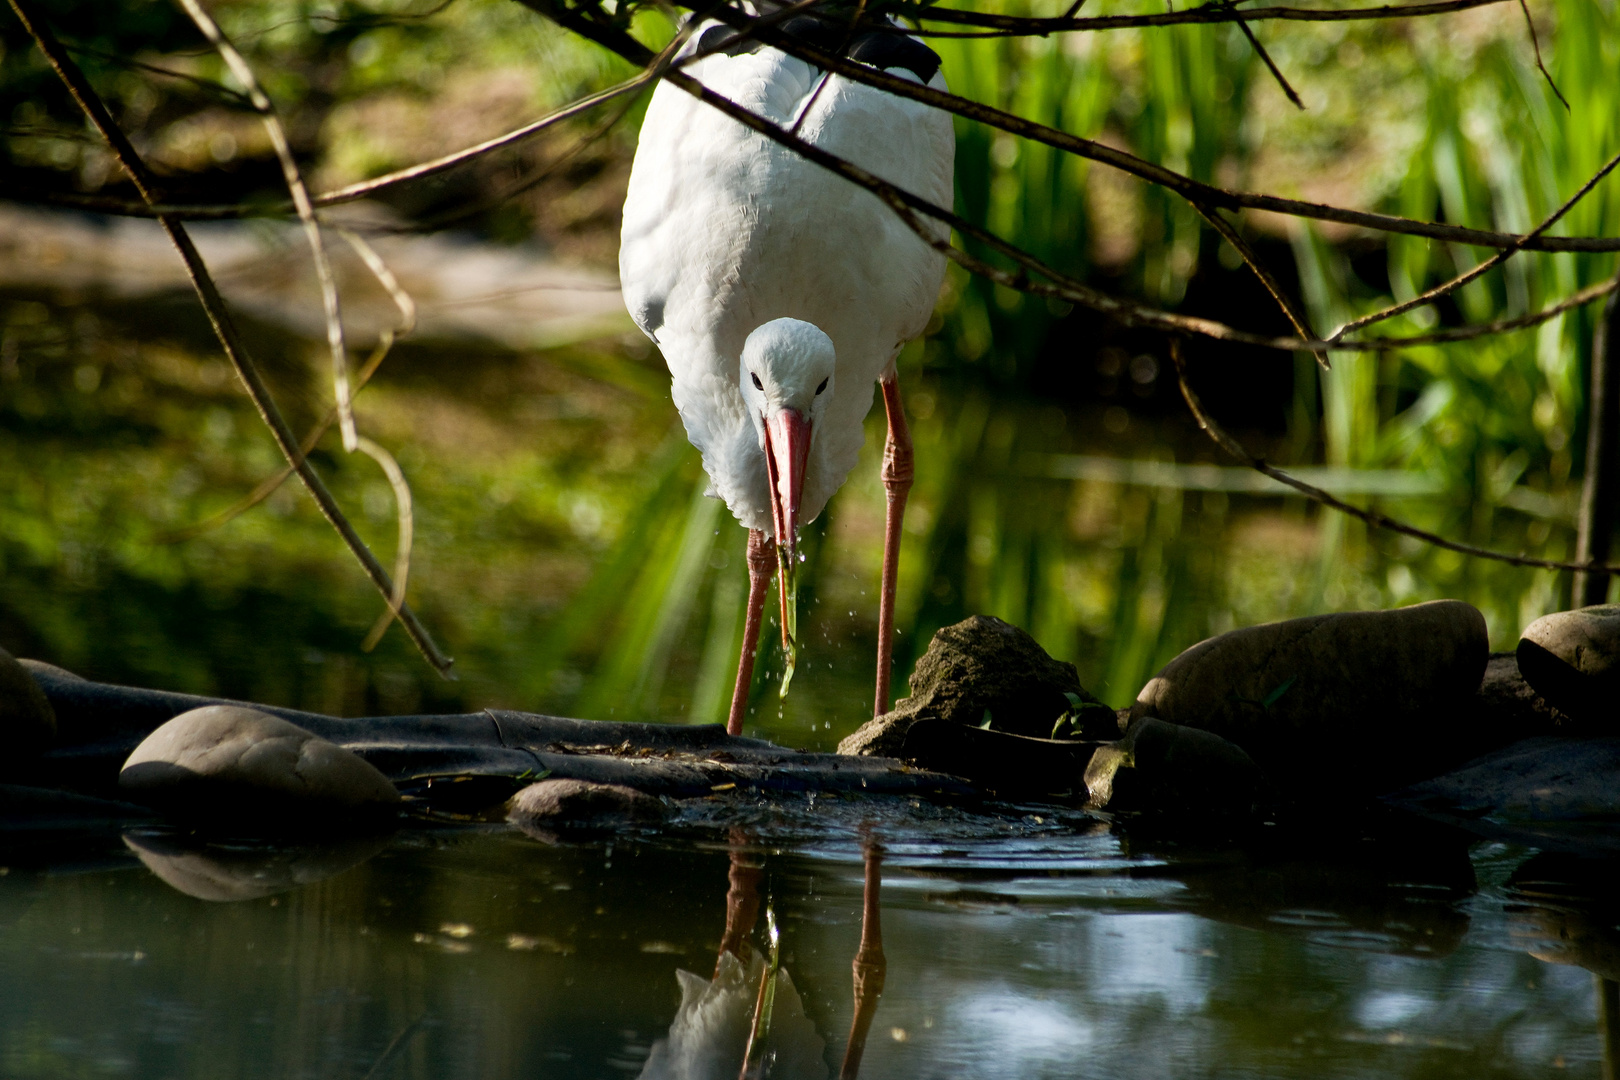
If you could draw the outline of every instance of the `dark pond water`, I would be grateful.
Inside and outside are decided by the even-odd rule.
[[[547,844],[501,826],[430,827],[323,850],[193,840],[163,832],[54,835],[25,850],[13,834],[0,887],[0,1072],[9,1077],[736,1077],[776,928],[773,1019],[755,1047],[771,1077],[844,1075],[857,1005],[852,975],[864,932],[865,1036],[857,1068],[863,1077],[1367,1076],[1484,1077],[1605,1076],[1601,981],[1574,960],[1614,973],[1616,909],[1599,871],[1498,844],[1396,829],[1393,836],[1274,837],[1275,825],[1235,846],[1135,839],[1106,822],[1047,808],[983,818],[875,801],[826,806],[698,808],[669,833]],[[727,960],[711,988],[725,941],[751,964]]]

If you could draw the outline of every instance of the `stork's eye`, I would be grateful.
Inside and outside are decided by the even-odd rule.
[[[763,385],[757,373],[750,372],[751,380],[756,389],[763,391]]]
[[[824,378],[818,386],[815,392],[818,396],[826,390],[829,380],[828,378]]]

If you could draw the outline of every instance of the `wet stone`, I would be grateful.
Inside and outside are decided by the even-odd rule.
[[[1251,757],[1234,743],[1209,732],[1145,717],[1133,722],[1122,739],[1097,749],[1084,772],[1089,808],[1176,813],[1250,813],[1266,792],[1266,779]]]
[[[1313,799],[1379,793],[1446,771],[1491,748],[1482,744],[1476,700],[1489,653],[1484,617],[1466,602],[1443,600],[1394,610],[1330,614],[1240,629],[1202,642],[1176,657],[1142,688],[1130,712],[1132,721],[1149,716],[1215,733],[1244,749],[1275,784],[1297,796]]]
[[[55,739],[57,725],[54,711],[43,691],[26,668],[6,651],[0,648],[0,737],[5,740],[7,756],[12,758],[31,755],[46,749]]]
[[[1037,738],[1051,738],[1055,723],[1067,713],[1079,720],[1066,733],[1082,738],[1115,738],[1119,734],[1115,714],[1081,686],[1074,665],[1051,658],[1026,631],[993,617],[978,615],[938,631],[912,673],[910,696],[897,702],[893,710],[874,719],[838,744],[840,754],[896,756],[902,752],[909,728],[919,720],[932,719],[979,728],[987,722],[992,730]]]
[[[217,817],[232,822],[317,822],[335,831],[397,808],[401,798],[386,776],[359,756],[278,717],[242,706],[212,705],[182,713],[156,729],[133,751],[120,772],[119,785],[126,795],[178,815],[206,820]]]
[[[1527,682],[1555,708],[1584,723],[1601,725],[1611,730],[1620,730],[1620,605],[1600,605],[1550,614],[1532,622],[1523,632],[1516,652],[1519,669]]]
[[[668,815],[668,806],[658,798],[625,786],[570,779],[552,779],[530,784],[511,798],[508,808],[508,820],[530,834],[549,841],[564,832],[606,830],[628,825],[652,825],[663,821]]]

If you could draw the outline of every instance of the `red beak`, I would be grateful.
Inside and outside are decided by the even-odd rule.
[[[778,411],[765,425],[766,459],[770,487],[774,530],[777,544],[791,555],[795,553],[801,501],[811,436],[811,425],[807,417],[795,410],[785,408]]]

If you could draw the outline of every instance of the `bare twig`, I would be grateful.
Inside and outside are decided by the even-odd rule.
[[[1470,270],[1407,300],[1346,323],[1328,337],[1329,342],[1340,340],[1345,335],[1372,324],[1397,316],[1457,290],[1505,261],[1524,247],[1522,242],[1499,252]],[[1525,236],[1524,241],[1533,239],[1552,226],[1620,164],[1620,154],[1616,154],[1555,211]]]
[[[1194,207],[1239,254],[1269,293],[1302,338],[1315,338],[1315,332],[1310,328],[1308,316],[1260,259],[1235,226],[1226,220],[1220,212],[1194,203]],[[1316,350],[1314,354],[1320,366],[1325,370],[1332,366],[1325,350]]]
[[[740,30],[738,38],[750,30],[785,52],[852,79],[1124,171],[1213,208],[1252,209],[1474,246],[1502,249],[1517,245],[1528,251],[1620,252],[1620,238],[1521,236],[1356,210],[1257,193],[1234,191],[1207,184],[1114,148],[1029,121],[1016,115],[912,82],[845,58],[833,56],[768,29],[775,21],[808,5],[796,4],[755,20],[726,6],[715,9],[713,15]],[[649,66],[655,59],[651,51],[620,28],[588,20],[559,0],[518,0],[539,13],[636,64]],[[483,144],[449,157],[319,196],[316,206],[357,199],[385,187],[447,168],[497,147]],[[127,202],[98,197],[10,191],[9,196],[118,213],[150,214],[149,210]],[[162,208],[178,217],[221,218],[267,213],[277,208],[173,207]],[[1364,10],[1397,12],[1414,15],[1460,10],[1502,0],[1455,0],[1442,4]],[[644,84],[653,74],[644,72],[633,80],[562,110],[571,114]],[[1182,21],[1232,21],[1230,14]],[[497,140],[515,139],[532,132],[533,125]],[[1261,12],[1296,9],[1260,9],[1239,13],[1246,19]],[[1336,16],[1342,13],[1305,11],[1309,15]],[[536,125],[551,123],[563,116],[554,114]],[[1048,32],[1037,27],[1029,33]]]
[[[443,157],[313,196],[311,202],[317,209],[360,200],[406,183],[432,176],[522,141],[558,123],[646,86],[655,76],[645,70],[634,77],[599,92],[591,94],[515,130]],[[296,210],[292,201],[258,204],[199,205],[161,203],[154,205],[112,197],[60,192],[31,192],[0,185],[0,196],[26,201],[44,202],[107,213],[143,217],[168,216],[176,220],[220,220],[253,217],[283,216]]]
[[[358,254],[393,300],[400,313],[400,323],[393,329],[383,329],[370,356],[355,375],[354,391],[357,396],[385,359],[397,339],[410,333],[416,324],[416,305],[369,243],[350,230],[340,228],[339,233]],[[236,503],[202,521],[159,536],[159,543],[181,542],[222,526],[266,499],[278,489],[294,471],[289,463],[267,478]],[[338,417],[335,408],[328,411],[300,444],[300,453],[307,456]]]
[[[363,641],[361,647],[362,651],[369,652],[373,650],[392,621],[398,617],[405,600],[411,561],[414,531],[414,516],[411,489],[397,461],[385,448],[364,436],[359,436],[358,449],[371,458],[382,468],[394,492],[398,533],[392,595],[390,595],[387,609],[377,620]]]
[[[392,597],[394,589],[388,574],[353,529],[322,480],[304,456],[256,366],[242,344],[231,317],[203,261],[183,223],[165,214],[157,217],[176,246],[220,343],[282,452],[292,464],[321,509],[384,596]],[[33,7],[32,0],[7,0],[36,43],[82,109],[102,135],[144,199],[153,206],[160,202],[153,176],[86,79]],[[413,641],[435,668],[448,677],[451,661],[438,650],[430,635],[408,606],[401,606],[400,617]]]
[[[235,503],[203,520],[156,536],[154,542],[167,544],[183,542],[223,526],[270,497],[295,471],[293,464],[284,464],[278,471],[267,477]],[[356,373],[354,384],[356,394],[363,389],[388,354],[395,340],[395,331],[384,329],[367,362]],[[336,409],[330,409],[299,443],[299,455],[308,455],[336,420]]]
[[[416,303],[369,243],[351,229],[338,229],[339,234],[363,261],[382,287],[387,291],[400,313],[401,321],[391,335],[395,338],[405,336],[415,330],[417,315]],[[367,365],[374,370],[375,362]]]
[[[1532,43],[1537,67],[1554,93],[1568,112],[1571,108],[1569,102],[1560,91],[1543,61],[1537,33],[1528,7],[1527,0],[1517,0],[1524,16],[1528,32]]]
[[[1279,84],[1289,101],[1303,112],[1306,107],[1303,102],[1260,42],[1246,20],[1239,19],[1236,23],[1268,70]]]
[[[348,361],[339,295],[311,200],[283,128],[271,102],[260,86],[252,69],[197,0],[176,0],[220,54],[235,77],[243,86],[254,108],[259,114],[280,164],[298,216],[303,223],[323,301],[339,428],[344,449],[351,454],[357,450],[358,438],[353,415]]]
[[[972,222],[878,178],[866,170],[801,139],[707,87],[682,71],[670,70],[665,79],[743,124],[819,165],[841,175],[876,195],[928,244],[969,271],[1019,291],[1080,304],[1131,325],[1291,351],[1300,350],[1315,352],[1331,347],[1338,350],[1375,351],[1392,347],[1387,339],[1371,342],[1337,342],[1261,335],[1239,330],[1214,320],[1172,313],[1103,293],[1065,275]],[[944,241],[922,224],[915,212],[921,212],[978,241],[1022,267],[1017,273],[1001,269]],[[1047,279],[1050,284],[1031,279],[1031,273]]]
[[[1296,490],[1317,502],[1361,520],[1370,526],[1412,537],[1425,543],[1473,557],[1483,558],[1518,566],[1555,570],[1590,571],[1597,570],[1620,571],[1618,564],[1567,562],[1506,553],[1455,541],[1421,529],[1378,512],[1357,507],[1343,501],[1325,490],[1300,480],[1252,455],[1209,415],[1188,382],[1181,340],[1172,336],[1170,343],[1170,354],[1177,373],[1180,389],[1196,421],[1217,445],[1245,465]]]
[[[1539,311],[1518,317],[1412,336],[1381,338],[1359,343],[1337,343],[1334,348],[1341,351],[1348,347],[1375,348],[1379,349],[1436,344],[1467,340],[1535,326],[1557,317],[1565,312],[1603,298],[1616,290],[1617,282],[1611,279],[1586,288],[1561,301]]]
[[[775,48],[854,81],[1110,166],[1176,192],[1188,200],[1223,209],[1254,209],[1478,246],[1553,251],[1620,251],[1620,238],[1523,237],[1330,206],[1256,193],[1233,191],[1208,184],[1110,146],[1031,121],[1023,117],[826,52],[772,28],[755,25],[756,36]],[[554,0],[518,0],[634,63],[645,63],[651,52],[624,31],[586,20]],[[713,14],[734,27],[745,28],[756,20],[723,6]]]
[[[1012,16],[935,6],[930,4],[900,0],[891,9],[919,22],[940,22],[981,27],[1027,35],[1045,35],[1058,32],[1089,31],[1172,25],[1282,20],[1312,22],[1330,22],[1409,18],[1451,13],[1499,3],[1505,0],[1442,0],[1432,3],[1332,9],[1267,6],[1242,10],[1218,2],[1179,11],[1148,15],[1101,16],[1077,18],[1070,14],[1054,18]]]
[[[143,71],[190,84],[211,94],[217,95],[238,106],[252,107],[248,95],[214,81],[114,53],[89,47],[64,39],[62,43],[69,52],[84,56],[89,56],[115,63],[131,69]]]

